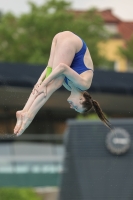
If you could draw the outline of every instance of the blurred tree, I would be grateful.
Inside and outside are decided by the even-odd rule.
[[[129,67],[133,67],[133,35],[130,40],[127,41],[125,47],[121,48],[123,47],[119,48],[119,52],[121,56],[123,56],[127,59]]]
[[[89,113],[78,114],[76,118],[76,119],[83,120],[85,119],[88,120],[86,119],[91,120],[99,120],[99,118],[97,114],[93,111]],[[107,118],[109,117],[104,113],[104,114],[106,117]]]
[[[102,40],[106,40],[108,34],[106,32],[103,27],[103,22],[99,15],[96,14],[95,9],[90,10],[77,17],[75,16],[74,12],[71,12],[71,4],[63,0],[47,0],[43,6],[37,6],[33,3],[29,2],[30,8],[30,12],[27,14],[22,14],[19,18],[10,13],[5,14],[1,19],[0,26],[0,61],[9,62],[17,62],[39,64],[47,64],[48,59],[51,45],[52,39],[56,33],[67,30],[70,30],[84,39],[88,46],[95,66],[108,65],[109,62],[103,57],[99,55],[98,42]]]
[[[0,21],[1,19],[3,14],[1,10],[0,13]]]
[[[28,188],[29,189],[25,188],[1,188],[0,191],[0,199],[3,200],[41,200],[41,196],[40,198],[32,189]]]
[[[90,120],[88,119],[93,120],[99,120],[99,118],[96,113],[85,113],[83,114],[78,114],[76,118],[76,119],[81,120],[86,120],[84,119],[88,120],[86,119]]]

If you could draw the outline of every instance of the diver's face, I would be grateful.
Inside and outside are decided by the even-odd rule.
[[[73,109],[78,112],[81,113],[83,113],[85,109],[84,109],[82,105],[83,101],[85,101],[85,99],[82,95],[80,98],[73,98],[70,96],[67,100],[69,104],[71,109]]]

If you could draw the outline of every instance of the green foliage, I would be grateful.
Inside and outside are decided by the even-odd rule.
[[[39,198],[35,192],[31,189],[21,188],[0,188],[0,199],[3,200],[41,200],[41,198]]]
[[[99,119],[98,115],[94,112],[90,113],[78,114],[76,119],[82,120],[86,119],[91,120],[99,120]],[[105,117],[108,118],[108,117],[104,112]]]
[[[126,58],[133,68],[133,35],[132,37],[128,42],[127,40],[126,47],[124,47],[122,48],[123,47],[119,48],[119,52],[122,56]]]
[[[102,40],[106,40],[108,34],[104,29],[103,22],[99,15],[96,14],[96,10],[92,9],[85,13],[76,17],[74,13],[70,12],[71,8],[71,4],[63,0],[48,0],[41,6],[37,6],[33,3],[29,3],[30,8],[30,12],[27,14],[22,14],[19,18],[10,13],[4,14],[1,19],[0,24],[0,61],[11,62],[18,62],[38,64],[47,64],[49,56],[51,44],[53,38],[55,34],[62,31],[69,30],[80,36],[80,37],[84,39],[88,46],[95,66],[99,66],[101,65],[108,64],[108,61],[103,57],[99,55],[98,42]]]
[[[96,113],[88,113],[86,114],[78,114],[76,119],[82,120],[86,119],[90,120],[88,119],[94,120],[98,120],[99,118]]]

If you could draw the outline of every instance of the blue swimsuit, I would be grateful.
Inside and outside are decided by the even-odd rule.
[[[93,70],[86,67],[84,63],[84,57],[87,47],[85,42],[81,39],[83,44],[81,50],[75,54],[74,58],[70,67],[79,74],[80,74],[88,70],[92,70],[93,72]],[[70,87],[68,84],[68,80],[69,80],[66,76],[64,80],[66,84]]]

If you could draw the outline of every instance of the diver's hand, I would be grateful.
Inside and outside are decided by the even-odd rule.
[[[35,90],[35,92],[37,96],[42,93],[44,93],[44,97],[46,97],[47,93],[47,87],[45,85],[41,84],[42,85],[38,85]]]
[[[32,93],[34,96],[40,84],[38,83],[37,82],[32,91]]]

